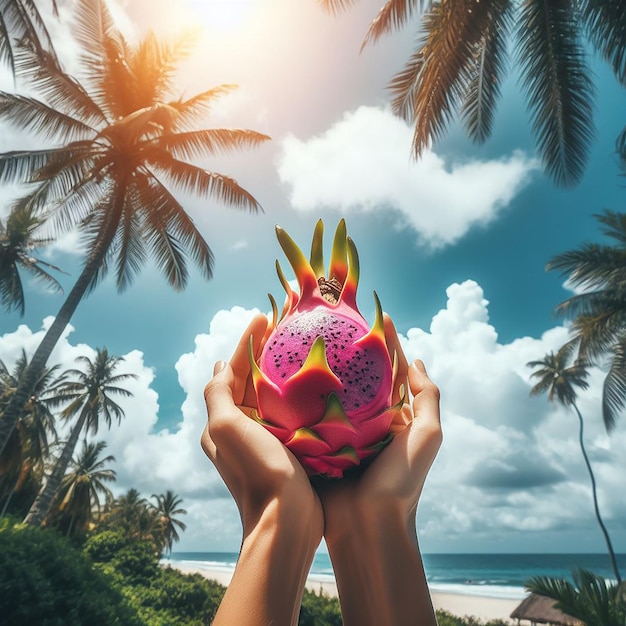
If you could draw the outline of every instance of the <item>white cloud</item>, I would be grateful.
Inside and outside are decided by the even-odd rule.
[[[320,207],[336,208],[343,213],[350,211],[372,211],[381,207],[397,209],[399,222],[414,229],[420,242],[435,248],[453,243],[465,235],[471,227],[489,223],[503,210],[529,181],[531,173],[538,167],[537,161],[517,152],[501,160],[448,162],[431,150],[426,150],[418,162],[410,160],[412,129],[389,111],[380,108],[361,106],[341,119],[323,134],[304,141],[290,135],[283,139],[278,171],[281,181],[290,187],[290,201],[295,208],[302,211],[312,211]]]
[[[565,326],[550,328],[540,338],[524,337],[502,344],[494,327],[489,324],[488,305],[480,286],[472,280],[449,286],[447,306],[433,316],[429,330],[411,329],[401,338],[408,359],[423,358],[431,377],[441,387],[444,444],[430,474],[421,500],[418,525],[425,551],[542,549],[564,550],[576,548],[566,540],[571,533],[582,533],[589,549],[604,550],[593,515],[588,477],[578,445],[578,423],[575,414],[542,398],[529,397],[531,370],[525,364],[559,347],[568,335]],[[98,435],[109,442],[108,452],[115,455],[118,478],[116,494],[134,486],[146,496],[173,488],[184,499],[188,528],[177,547],[183,550],[237,550],[241,538],[238,511],[215,469],[200,450],[199,440],[206,418],[202,391],[218,359],[229,359],[242,332],[257,311],[236,307],[218,312],[212,319],[208,333],[196,335],[194,351],[181,356],[176,364],[179,381],[187,396],[182,406],[182,421],[176,430],[158,430],[158,396],[150,387],[155,375],[136,349],[125,355],[124,371],[134,372],[139,378],[128,383],[134,397],[122,401],[127,417],[120,426]],[[586,419],[586,441],[598,483],[601,509],[618,549],[626,549],[626,536],[619,522],[626,516],[626,504],[623,498],[626,450],[626,423],[620,423],[615,434],[607,438],[600,418],[601,372],[593,370],[590,389],[579,396],[579,406]],[[23,345],[32,353],[44,331],[33,333],[24,325],[0,338],[0,358],[11,363]],[[84,344],[72,345],[69,326],[53,355],[53,361],[69,366],[78,354],[90,354],[92,349]]]

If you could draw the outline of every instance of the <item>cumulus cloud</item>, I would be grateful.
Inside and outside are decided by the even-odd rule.
[[[423,358],[431,377],[441,387],[444,443],[429,476],[420,505],[418,523],[422,544],[426,550],[467,549],[480,545],[485,549],[542,549],[542,539],[576,531],[595,538],[598,551],[603,549],[593,515],[588,477],[578,445],[578,423],[575,414],[542,398],[530,398],[531,371],[525,364],[559,347],[567,337],[567,328],[560,326],[549,329],[540,338],[522,337],[508,343],[500,342],[496,329],[489,323],[488,304],[480,285],[470,280],[449,286],[447,306],[433,316],[429,329],[410,328],[400,339],[409,359]],[[245,327],[258,311],[236,307],[216,313],[207,332],[196,336],[194,350],[179,357],[176,367],[180,383],[186,394],[179,426],[171,430],[158,429],[158,396],[150,387],[155,375],[138,350],[126,353],[123,368],[139,377],[128,384],[135,396],[121,400],[127,416],[121,425],[101,434],[117,461],[117,494],[134,485],[146,496],[173,488],[184,500],[188,527],[178,548],[184,550],[237,550],[241,538],[238,511],[220,478],[200,449],[199,440],[206,418],[202,392],[217,360],[228,359]],[[610,528],[617,536],[617,548],[626,538],[618,521],[626,516],[623,494],[623,471],[616,471],[626,456],[626,424],[621,424],[609,439],[603,429],[600,413],[602,372],[592,370],[589,390],[579,395],[579,406],[586,419],[586,442],[598,481],[601,509]],[[16,358],[22,346],[32,353],[43,331],[34,332],[22,325],[14,332],[0,337],[0,356],[6,361]],[[88,345],[71,343],[71,326],[53,353],[53,361],[70,365],[76,356],[93,350]]]
[[[373,107],[361,106],[341,119],[323,134],[306,140],[290,135],[283,139],[278,164],[280,180],[290,188],[290,201],[295,208],[302,211],[312,211],[321,207],[337,208],[343,213],[350,211],[371,211],[383,207],[397,210],[398,224],[414,228],[420,242],[436,248],[454,243],[476,225],[489,223],[503,210],[529,181],[531,174],[538,166],[537,161],[517,152],[499,160],[481,161],[475,159],[450,162],[428,149],[418,161],[414,163],[409,157],[412,138],[412,129],[388,110]]]

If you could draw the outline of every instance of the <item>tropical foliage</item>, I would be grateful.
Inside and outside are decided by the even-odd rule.
[[[233,88],[232,84],[219,86],[185,99],[175,95],[175,66],[190,52],[188,35],[167,46],[151,33],[134,46],[118,31],[104,0],[81,0],[78,4],[74,32],[81,51],[82,83],[66,73],[53,55],[40,56],[37,49],[25,44],[18,49],[20,76],[27,84],[28,94],[0,92],[0,113],[7,124],[36,137],[49,147],[0,153],[0,183],[27,183],[27,193],[14,205],[46,219],[46,230],[55,236],[78,228],[86,255],[81,273],[32,358],[0,422],[0,451],[4,448],[36,378],[45,365],[57,341],[83,297],[113,268],[118,289],[127,288],[150,256],[154,259],[170,285],[179,291],[187,285],[189,258],[198,268],[202,277],[211,278],[213,267],[213,253],[174,192],[211,198],[225,204],[254,212],[259,211],[258,201],[232,178],[194,164],[192,160],[259,145],[270,137],[248,129],[193,129],[206,116],[213,101]]]
[[[42,479],[52,444],[56,442],[55,420],[52,412],[55,404],[62,396],[62,387],[66,374],[58,374],[59,366],[44,368],[18,420],[17,426],[12,433],[8,444],[0,455],[0,511],[3,515],[13,502],[14,511],[21,511],[23,507],[29,505]],[[0,414],[17,388],[21,376],[27,365],[27,354],[23,349],[11,372],[0,359]]]
[[[101,497],[106,502],[113,500],[113,495],[107,484],[116,480],[116,472],[107,465],[115,460],[112,455],[100,456],[106,447],[104,440],[96,443],[88,442],[70,465],[70,470],[63,478],[56,499],[52,506],[53,514],[47,523],[58,528],[68,536],[84,536],[91,522],[98,517],[101,511]]]
[[[564,406],[572,409],[576,413],[579,423],[579,444],[589,476],[591,484],[595,515],[605,540],[614,573],[618,582],[622,582],[610,536],[603,521],[599,508],[595,476],[587,453],[584,441],[584,420],[576,402],[576,388],[584,390],[589,386],[587,380],[588,374],[587,363],[579,359],[571,363],[576,344],[568,342],[555,353],[550,353],[541,360],[528,362],[528,366],[536,368],[531,376],[539,380],[531,390],[531,395],[538,395],[547,393],[549,401],[557,400]]]
[[[613,430],[618,416],[626,404],[626,214],[606,210],[595,216],[601,225],[601,233],[611,241],[607,244],[597,243],[587,243],[574,250],[555,256],[548,265],[549,269],[558,271],[565,276],[577,293],[559,305],[556,311],[572,320],[572,337],[578,344],[580,357],[603,365],[608,365],[608,372],[604,382],[602,410],[605,425],[608,432]]]
[[[584,171],[593,135],[594,78],[588,60],[588,46],[600,54],[611,66],[619,83],[626,87],[626,0],[540,1],[488,0],[388,0],[371,23],[363,44],[375,43],[381,36],[418,19],[417,47],[404,67],[390,82],[393,111],[414,126],[413,151],[416,158],[434,141],[441,137],[456,114],[460,115],[469,138],[477,142],[484,142],[492,132],[494,118],[508,66],[510,49],[519,70],[520,85],[530,114],[533,132],[547,172],[558,185],[570,185],[579,181]],[[319,0],[329,9],[336,11],[354,4],[357,0]]]
[[[573,572],[573,583],[565,579],[550,577],[538,577],[530,579],[526,584],[527,590],[555,600],[555,607],[567,614],[578,619],[586,626],[623,626],[626,621],[626,597],[619,583],[609,582],[591,572],[581,569]]]
[[[63,479],[74,452],[80,436],[89,431],[93,434],[97,434],[102,418],[110,429],[114,418],[119,423],[124,416],[124,410],[113,398],[132,396],[131,391],[119,385],[137,376],[129,373],[120,373],[116,371],[123,359],[109,355],[107,349],[97,350],[94,359],[81,355],[76,360],[83,365],[84,369],[68,369],[66,375],[71,379],[63,382],[62,395],[58,400],[67,403],[61,414],[65,420],[76,420],[50,475],[45,482],[25,519],[26,524],[40,525],[49,511],[54,498],[58,495]]]
[[[25,310],[25,302],[23,284],[20,274],[20,269],[28,272],[54,290],[63,291],[59,282],[48,270],[62,271],[56,266],[32,255],[35,250],[47,244],[49,240],[42,239],[36,233],[37,228],[42,224],[42,218],[35,215],[29,208],[15,207],[10,214],[4,224],[0,220],[0,301],[7,310],[16,309],[23,315]]]
[[[19,44],[31,46],[39,54],[42,59],[46,56],[55,54],[49,33],[35,0],[3,0],[0,4],[0,63],[8,65],[14,75],[18,69],[17,52]],[[56,0],[50,0],[52,11],[57,14],[57,7]]]

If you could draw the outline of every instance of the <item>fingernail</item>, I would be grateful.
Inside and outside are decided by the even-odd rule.
[[[222,360],[218,361],[217,361],[214,367],[214,375],[216,375],[224,369],[226,365],[226,362]]]

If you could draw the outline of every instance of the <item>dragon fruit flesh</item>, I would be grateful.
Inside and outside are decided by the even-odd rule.
[[[360,464],[362,460],[375,455],[391,439],[390,426],[403,401],[391,407],[397,368],[395,354],[392,362],[385,341],[381,304],[374,292],[376,315],[371,329],[358,310],[356,300],[359,266],[356,246],[346,234],[345,220],[340,220],[333,243],[329,271],[326,277],[322,251],[323,225],[321,219],[315,228],[309,261],[288,234],[276,226],[278,240],[297,278],[300,294],[292,290],[277,260],[277,274],[288,296],[280,319],[274,299],[270,295],[273,311],[273,321],[268,330],[258,364],[250,351],[252,378],[257,396],[257,409],[252,416],[289,448],[310,475],[321,474],[334,478],[342,477],[344,471]]]

